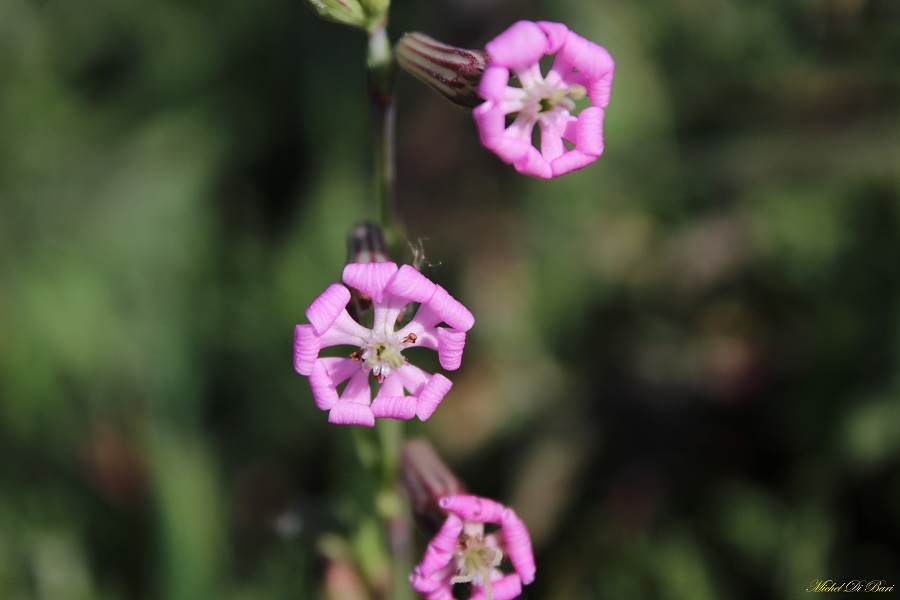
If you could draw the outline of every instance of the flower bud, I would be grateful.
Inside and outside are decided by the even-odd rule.
[[[430,86],[453,103],[468,108],[472,108],[483,102],[477,92],[479,83],[489,57],[486,51],[460,48],[442,43],[422,33],[415,32],[407,34],[397,42],[396,53],[397,62],[403,69]]]
[[[447,518],[447,511],[440,506],[440,500],[445,497],[465,493],[465,486],[443,462],[429,443],[423,439],[409,440],[404,446],[401,455],[400,477],[410,501],[413,515],[418,525],[429,535],[435,535]]]
[[[348,237],[348,263],[390,262],[390,258],[384,236],[379,226],[371,222],[363,222],[353,227]]]
[[[391,0],[304,0],[322,19],[366,30],[370,32],[383,25],[386,20],[387,11]]]

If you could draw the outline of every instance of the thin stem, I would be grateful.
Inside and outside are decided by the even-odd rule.
[[[394,249],[402,238],[395,207],[395,174],[396,170],[394,104],[393,88],[395,71],[393,51],[387,33],[386,19],[369,30],[367,65],[368,69],[368,86],[373,118],[374,194],[376,218],[385,236],[388,248]],[[398,468],[400,452],[404,439],[403,423],[386,419],[379,423],[377,428],[381,453],[382,481],[378,495],[378,502],[391,561],[391,571],[389,597],[395,600],[404,600],[411,597],[408,579],[411,551],[411,531],[409,514],[397,493]]]
[[[394,68],[393,55],[385,24],[381,24],[373,29],[369,35],[367,64],[369,73],[369,92],[373,115],[374,167],[374,183],[377,220],[389,236],[388,243],[390,246],[394,240],[390,239],[395,233],[395,222],[394,193],[396,164],[395,153],[394,109],[393,92]]]
[[[398,493],[398,474],[400,453],[405,437],[405,422],[386,419],[379,423],[378,430],[382,454],[383,484],[381,496],[385,501],[381,504],[388,546],[392,561],[391,568],[391,587],[389,597],[393,600],[405,600],[413,597],[408,581],[412,561],[411,552],[411,520],[408,507]]]

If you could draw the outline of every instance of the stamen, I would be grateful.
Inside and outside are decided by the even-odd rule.
[[[503,552],[498,548],[487,544],[482,534],[472,534],[464,532],[460,537],[456,551],[457,563],[457,574],[450,579],[452,584],[463,583],[470,583],[483,585],[487,599],[492,598],[491,579],[491,573],[500,563],[503,557]]]
[[[571,99],[576,101],[585,98],[587,95],[587,90],[585,86],[578,84],[570,84],[568,87],[568,95]]]

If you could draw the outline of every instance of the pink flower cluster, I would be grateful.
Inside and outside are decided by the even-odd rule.
[[[453,600],[453,584],[468,584],[472,586],[471,600],[510,600],[521,594],[522,585],[534,581],[535,567],[530,537],[525,526],[513,510],[491,500],[470,495],[451,495],[440,499],[440,506],[449,513],[443,526],[429,544],[422,560],[410,577],[412,588],[428,600]],[[506,574],[498,568],[507,557],[514,571]],[[499,529],[491,533],[485,533],[485,524],[499,525]]]
[[[348,263],[341,278],[349,286],[371,299],[374,311],[374,322],[371,330],[352,319],[346,308],[351,298],[350,290],[339,283],[331,284],[305,311],[310,324],[296,325],[294,339],[294,366],[298,373],[308,376],[316,405],[323,410],[328,410],[330,423],[373,426],[375,417],[407,419],[417,416],[422,420],[428,419],[451,387],[451,382],[441,374],[431,374],[409,363],[402,353],[407,348],[419,346],[436,350],[442,367],[452,371],[460,366],[466,335],[474,322],[472,314],[445,290],[408,265],[398,267],[394,262]],[[349,346],[354,349],[345,357],[319,357],[321,349],[340,345]],[[421,304],[413,318],[397,331],[398,321],[409,303]],[[370,386],[370,376],[380,385],[373,402]],[[337,387],[346,381],[346,385],[339,394]],[[437,327],[444,322],[450,327]]]
[[[609,103],[615,62],[604,48],[579,36],[560,23],[519,21],[485,46],[490,57],[477,91],[485,101],[473,110],[483,145],[524,174],[542,178],[552,178],[586,166],[595,161],[604,150],[603,133],[604,109]],[[547,76],[542,75],[539,62],[543,56],[557,54]],[[532,145],[534,126],[540,128],[540,150]],[[576,102],[586,97],[590,104],[576,115]],[[511,72],[515,75],[520,87],[510,85]],[[508,126],[508,115],[516,115]]]

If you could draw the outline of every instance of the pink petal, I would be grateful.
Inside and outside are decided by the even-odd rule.
[[[596,161],[597,156],[585,153],[578,150],[574,150],[569,152],[556,160],[551,164],[552,173],[552,177],[557,177],[582,168]]]
[[[521,595],[522,590],[520,577],[515,573],[507,575],[496,581],[492,581],[492,594],[493,600],[511,600]],[[477,592],[472,595],[469,600],[486,600],[486,593],[484,587],[479,587]]]
[[[471,495],[459,494],[442,498],[439,503],[442,508],[455,514],[465,521],[500,524],[503,512],[507,509],[502,505],[492,500]]]
[[[483,145],[489,149],[491,149],[498,144],[505,134],[505,114],[499,108],[499,104],[491,100],[490,99],[473,109],[472,114],[479,132],[480,139]]]
[[[350,401],[340,401],[330,410],[328,420],[331,424],[353,424],[367,426],[371,427],[374,426],[374,416],[371,409],[368,405]]]
[[[351,263],[345,266],[342,277],[343,281],[348,285],[371,297],[374,302],[378,303],[382,301],[384,289],[397,271],[397,265],[392,262],[381,262],[379,263]]]
[[[356,322],[344,308],[330,326],[319,338],[319,343],[322,348],[329,347],[336,345],[345,345],[360,346],[369,338],[370,330]]]
[[[320,409],[327,410],[338,401],[336,386],[348,379],[360,373],[366,374],[362,371],[359,363],[348,358],[328,357],[317,359],[313,365],[309,380],[315,402]]]
[[[420,420],[425,421],[432,415],[443,398],[448,393],[452,386],[452,382],[441,374],[434,374],[422,390],[417,394],[417,406],[416,413]]]
[[[378,395],[372,403],[371,410],[375,417],[380,418],[389,418],[401,420],[408,420],[416,416],[416,398],[412,396],[384,396]]]
[[[526,527],[513,511],[507,507],[501,517],[501,522],[506,551],[516,571],[520,576],[523,583],[528,584],[534,580],[535,566],[531,541]]]
[[[569,30],[564,24],[544,21],[541,21],[536,23],[547,37],[547,46],[545,50],[545,54],[554,54],[563,46],[569,34]]]
[[[406,333],[407,328],[411,329],[417,335],[431,336],[430,331],[438,324],[443,322],[456,329],[467,331],[474,325],[474,318],[470,312],[447,292],[442,287],[438,286],[432,299],[428,304],[422,304],[410,323],[398,335],[402,338]],[[423,343],[417,340],[417,345],[422,345],[433,348],[423,339]]]
[[[338,401],[338,395],[336,390],[336,386],[328,372],[326,359],[318,359],[313,365],[309,377],[309,381],[315,403],[320,410],[330,410]]]
[[[428,544],[423,559],[415,570],[425,577],[430,577],[445,567],[450,561],[463,528],[463,523],[457,515],[450,514],[441,528]]]
[[[547,47],[547,37],[538,25],[529,21],[518,21],[485,46],[490,58],[489,64],[496,64],[511,69],[519,68],[537,62],[544,54]]]
[[[551,162],[564,154],[567,150],[562,141],[562,132],[561,127],[555,126],[555,124],[545,125],[542,122],[540,139],[541,147],[541,153],[546,160]]]
[[[544,179],[549,179],[553,177],[553,172],[550,164],[533,146],[528,146],[528,150],[522,158],[513,163],[517,171],[524,174]]]
[[[608,52],[600,46],[574,33],[570,33],[559,53],[565,60],[581,72],[585,73],[588,78],[592,80],[598,79],[608,72],[612,70],[612,60]]]
[[[423,307],[420,307],[413,319],[407,325],[397,332],[396,337],[401,340],[406,338],[410,333],[415,334],[416,340],[411,347],[428,348],[436,351],[438,347],[438,339],[436,335],[438,328],[429,325],[426,329],[423,324],[419,319],[419,314],[423,312]]]
[[[424,576],[416,570],[410,577],[410,582],[413,590],[425,596],[429,600],[454,600],[452,593],[452,584],[450,584],[449,579],[431,579]]]
[[[329,329],[347,305],[350,299],[350,292],[341,284],[334,283],[329,286],[320,296],[316,298],[306,311],[307,318],[314,327],[316,334],[321,335]]]
[[[408,302],[402,298],[389,294],[385,294],[386,303],[374,304],[373,331],[388,333],[393,332],[396,326],[397,320]]]
[[[430,300],[438,286],[432,282],[413,267],[404,264],[391,280],[387,287],[388,293],[410,301],[425,303]]]
[[[444,288],[438,286],[428,306],[432,310],[440,317],[441,321],[454,328],[464,332],[469,330],[474,324],[474,317],[470,311],[447,292]]]
[[[611,94],[611,89],[613,77],[613,70],[610,70],[598,80],[592,82],[586,86],[591,103],[595,106],[601,107],[606,107],[609,102]]]
[[[505,123],[506,116],[500,106],[489,100],[473,109],[473,116],[479,130],[480,140],[484,146],[495,153],[506,163],[513,164],[532,150],[531,139],[531,130],[533,123],[529,118],[519,115],[512,125],[508,129]]]
[[[407,390],[414,396],[418,396],[428,383],[432,376],[422,369],[411,364],[405,364],[398,370],[392,373],[385,383],[393,383],[394,378],[402,384],[402,388]]]
[[[604,148],[603,133],[603,126],[605,111],[601,108],[592,106],[582,110],[578,117],[576,129],[576,140],[575,142],[577,149],[587,154],[598,156],[602,153]]]
[[[478,87],[478,93],[480,97],[487,101],[495,102],[498,105],[502,103],[506,95],[510,78],[510,72],[508,68],[489,64],[484,71]]]
[[[442,367],[447,370],[455,370],[460,367],[466,336],[466,332],[445,328],[437,328],[436,332],[438,340],[438,349],[439,361]]]
[[[404,384],[402,376],[397,375],[397,372],[394,372],[383,381],[378,390],[377,396],[404,396]],[[404,366],[409,369],[409,364]],[[401,372],[405,367],[400,367]]]
[[[359,367],[359,363],[351,361],[355,366],[351,376],[340,397],[341,402],[348,401],[368,405],[371,403],[371,388],[369,384],[369,373]]]
[[[301,374],[308,376],[311,372],[320,349],[319,339],[314,330],[313,325],[298,325],[295,327],[294,344],[294,366],[296,371]]]
[[[531,144],[531,141],[509,136],[503,136],[495,146],[489,148],[506,163],[515,165],[521,162],[528,163],[534,154],[540,155]]]

